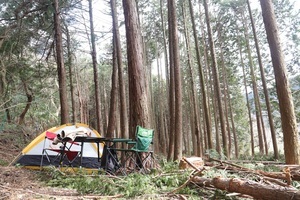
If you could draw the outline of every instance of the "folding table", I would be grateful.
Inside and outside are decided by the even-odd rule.
[[[115,138],[92,137],[79,137],[79,136],[74,139],[74,143],[75,142],[81,143],[81,157],[83,153],[84,142],[85,143],[95,143],[97,144],[98,154],[98,161],[101,162],[100,166],[106,171],[109,173],[114,174],[119,168],[123,175],[126,175],[126,171],[122,168],[122,165],[118,158],[116,153],[114,149],[117,142],[118,143],[133,141],[131,139]],[[99,151],[100,143],[104,143],[103,151],[101,157]],[[113,170],[111,166],[112,164],[116,166],[114,168]],[[82,156],[81,158],[80,165],[82,164]]]

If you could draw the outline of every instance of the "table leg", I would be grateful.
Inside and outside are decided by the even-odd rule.
[[[97,152],[98,158],[98,162],[100,162],[100,158],[99,147],[99,142],[96,142],[97,146]]]
[[[60,161],[59,162],[59,166],[62,166],[63,165],[63,161],[65,154],[64,156],[65,152],[66,142],[63,142],[63,147],[61,151]]]

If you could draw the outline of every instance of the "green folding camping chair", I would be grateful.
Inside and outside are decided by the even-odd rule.
[[[136,130],[136,139],[132,141],[128,141],[127,144],[132,145],[133,145],[133,147],[129,149],[121,150],[126,152],[125,153],[125,163],[127,163],[130,165],[134,164],[135,168],[142,172],[146,172],[147,169],[152,168],[153,168],[153,163],[154,159],[153,150],[150,150],[151,145],[153,144],[154,130],[152,129],[147,129],[137,125]],[[132,162],[127,162],[130,161]]]

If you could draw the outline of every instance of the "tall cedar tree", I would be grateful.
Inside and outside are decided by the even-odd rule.
[[[125,19],[125,23],[127,44],[127,50],[129,85],[129,98],[130,124],[129,128],[130,132],[130,137],[133,138],[136,136],[134,131],[136,126],[140,125],[147,128],[150,128],[150,112],[148,106],[148,98],[146,80],[146,76],[143,65],[143,47],[142,43],[141,32],[139,24],[136,3],[136,1],[128,0],[123,0],[123,6]]]
[[[101,105],[100,96],[99,81],[97,63],[97,57],[95,39],[94,29],[93,20],[93,13],[92,0],[89,0],[89,9],[90,25],[91,43],[92,48],[91,52],[92,56],[92,62],[94,74],[95,95],[96,111],[95,109],[96,115],[97,132],[103,133],[102,123],[101,122]]]
[[[212,60],[212,68],[213,72],[214,82],[216,93],[216,97],[215,97],[217,100],[219,113],[221,130],[222,136],[223,147],[224,153],[227,157],[229,157],[228,144],[226,133],[226,127],[224,115],[222,102],[221,99],[221,92],[220,85],[219,74],[216,57],[215,53],[215,49],[214,45],[212,29],[211,29],[209,13],[208,7],[207,0],[204,0],[203,2],[205,10],[206,21],[208,34],[209,39],[210,49]]]
[[[66,74],[64,64],[63,50],[62,41],[62,33],[61,26],[60,13],[61,13],[59,9],[58,0],[54,0],[54,22],[55,34],[56,54],[56,58],[58,74],[59,87],[59,91],[61,110],[61,124],[64,124],[69,122],[68,108],[67,93],[66,78]]]
[[[173,157],[174,160],[174,154],[175,134],[175,95],[174,68],[173,50],[174,46],[169,44],[169,65],[170,69],[169,76],[169,121],[170,119],[169,126],[169,137],[168,158],[169,162]],[[169,42],[173,40],[174,34],[172,34],[172,25],[171,20],[172,22],[171,13],[171,9],[168,9],[168,25],[169,35],[168,34]],[[170,4],[170,0],[168,0],[168,8]]]
[[[169,15],[170,13],[169,20],[170,25],[169,34],[173,35],[172,36],[171,38],[172,40],[168,44],[172,46],[173,60],[173,66],[171,64],[170,67],[171,68],[173,67],[174,71],[174,89],[175,93],[174,98],[175,102],[174,107],[175,107],[174,120],[175,124],[174,147],[174,160],[180,160],[182,156],[182,98],[181,77],[180,67],[179,52],[178,40],[177,27],[176,6],[174,0],[169,0],[168,3]]]
[[[194,40],[195,44],[197,62],[199,71],[199,75],[201,86],[202,102],[204,113],[204,118],[208,144],[208,149],[212,149],[213,147],[212,137],[211,124],[211,119],[209,114],[209,110],[207,94],[205,83],[204,72],[203,66],[201,62],[200,48],[199,45],[198,39],[195,22],[194,15],[194,13],[191,0],[189,0],[189,7],[191,18],[192,25],[193,31]]]
[[[76,122],[77,112],[75,100],[75,96],[73,76],[73,66],[74,68],[73,61],[73,57],[71,49],[71,42],[70,33],[67,25],[65,25],[66,34],[67,40],[67,51],[68,63],[69,74],[70,90],[71,98],[72,118],[71,122],[74,123]]]
[[[267,85],[264,71],[261,57],[260,50],[259,46],[256,32],[255,23],[253,19],[250,3],[250,2],[251,1],[247,0],[248,9],[252,27],[252,30],[255,42],[256,51],[259,65],[261,77],[262,84],[265,97],[266,106],[267,110],[270,128],[272,140],[273,144],[274,158],[277,159],[279,158],[279,154],[278,149],[276,136],[274,124],[272,114],[269,95]],[[265,145],[267,144],[265,141]]]
[[[113,34],[115,39],[114,42],[114,50],[116,54],[117,63],[118,79],[120,108],[120,116],[121,136],[123,138],[128,138],[128,122],[127,105],[126,100],[125,87],[123,77],[123,67],[122,54],[119,30],[117,8],[116,4],[116,0],[111,0],[112,19],[113,21]]]
[[[184,21],[184,30],[185,40],[187,52],[188,72],[190,85],[191,93],[191,106],[190,106],[192,110],[191,119],[192,136],[193,146],[193,150],[194,154],[198,156],[202,156],[203,154],[203,140],[202,133],[200,128],[200,124],[199,110],[198,105],[196,88],[194,78],[194,69],[192,64],[193,62],[191,52],[191,44],[189,32],[189,27],[188,29],[187,23],[185,5],[186,4],[182,3],[182,13]],[[188,145],[189,141],[189,139],[187,143]],[[188,136],[184,137],[187,138]]]
[[[254,95],[254,101],[256,118],[256,122],[258,135],[259,149],[261,154],[264,154],[264,146],[262,130],[263,127],[262,127],[260,115],[260,103],[259,98],[256,81],[256,76],[252,57],[251,52],[248,30],[247,22],[245,17],[244,13],[242,13],[243,23],[245,40],[246,44],[247,52],[249,63],[250,73],[252,86],[252,90]]]
[[[117,82],[118,84],[117,79],[117,54],[115,46],[116,46],[116,38],[114,34],[113,39],[113,67],[111,81],[112,81],[111,85],[110,102],[109,115],[107,128],[106,137],[112,138],[113,137],[119,137],[119,136],[114,134],[116,131],[117,123],[116,125],[117,107]]]
[[[287,164],[300,164],[299,155],[299,143],[297,126],[293,102],[285,65],[284,58],[280,43],[280,39],[278,33],[278,29],[276,20],[274,12],[273,4],[271,0],[260,0],[263,18],[272,59],[273,66],[275,75],[276,87],[279,103],[281,118],[283,134],[284,144],[284,148],[285,160]]]

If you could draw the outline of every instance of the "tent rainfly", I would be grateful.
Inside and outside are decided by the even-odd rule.
[[[51,145],[52,141],[46,139],[46,131],[58,134],[61,134],[62,131],[69,132],[73,132],[79,128],[81,129],[84,128],[89,132],[91,137],[101,137],[99,133],[95,130],[89,127],[88,125],[80,123],[74,124],[66,124],[56,127],[51,128],[44,132],[39,135],[24,148],[13,164],[18,165],[24,166],[25,168],[34,169],[40,169],[41,165],[41,159],[43,155],[43,148]],[[98,160],[98,151],[96,143],[86,143],[83,145],[82,158],[82,165],[81,167],[91,169],[97,169],[101,166]],[[44,154],[43,166],[51,165],[47,160]],[[54,152],[48,151],[48,156],[54,156],[58,153]],[[100,144],[99,149],[100,155],[102,154],[103,146],[104,145]],[[79,164],[81,162],[74,162],[73,167],[80,167]],[[81,147],[77,146],[77,150],[79,151]]]

